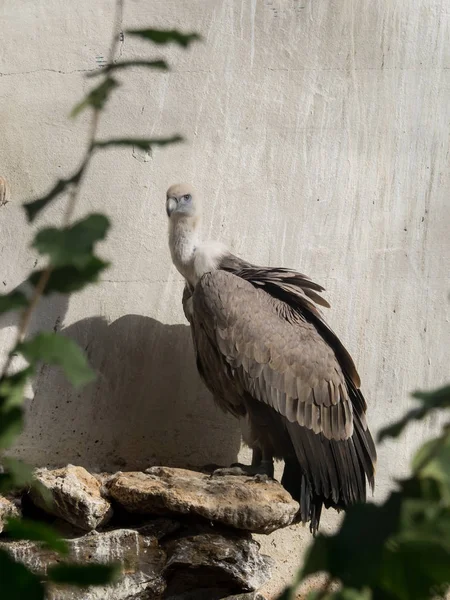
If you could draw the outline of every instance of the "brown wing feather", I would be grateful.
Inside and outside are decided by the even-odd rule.
[[[313,302],[329,308],[328,303],[316,293],[324,291],[323,287],[310,280],[307,276],[288,269],[281,268],[257,267],[230,254],[223,258],[220,268],[249,281],[254,285],[262,288],[272,296],[285,302],[291,307],[296,310],[301,317],[311,321],[315,325],[322,336],[333,349],[343,369],[352,380],[355,386],[359,388],[361,384],[359,376],[352,358],[335,333],[326,322]]]
[[[311,323],[298,318],[293,311],[288,320],[285,314],[286,306],[245,280],[223,271],[218,271],[204,276],[197,286],[193,297],[195,313],[201,316],[203,327],[208,320],[210,328],[209,334],[216,344],[229,366],[234,369],[241,369],[240,378],[245,391],[269,405],[286,418],[333,439],[345,439],[352,434],[352,410],[348,394],[331,393],[330,389],[345,389],[345,378],[334,353]],[[254,384],[260,378],[265,386]],[[305,409],[297,408],[302,403],[306,404]],[[322,422],[331,424],[324,428]]]

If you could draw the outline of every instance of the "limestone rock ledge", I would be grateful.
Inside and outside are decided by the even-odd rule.
[[[183,469],[163,467],[153,467],[144,472],[117,473],[107,484],[109,495],[128,511],[146,514],[194,515],[230,527],[255,533],[269,533],[291,524],[299,509],[299,505],[279,483],[269,478],[228,475],[208,475]]]
[[[35,476],[53,500],[50,505],[38,487],[24,493],[22,508],[25,517],[28,510],[35,511],[69,537],[70,559],[79,562],[119,562],[122,566],[122,575],[117,585],[100,588],[82,589],[52,587],[49,597],[53,600],[145,600],[265,600],[257,590],[270,579],[273,560],[261,554],[259,545],[251,536],[251,532],[268,533],[293,523],[299,506],[278,483],[265,477],[223,474],[210,474],[165,467],[154,467],[142,472],[93,475],[81,467],[70,465],[60,469],[38,469]],[[60,556],[36,543],[8,540],[4,532],[0,540],[0,546],[38,573],[44,575],[49,565],[62,560]],[[0,498],[0,532],[3,514],[17,514],[17,507],[5,500],[5,513]]]

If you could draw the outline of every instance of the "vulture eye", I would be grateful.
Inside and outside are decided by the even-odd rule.
[[[184,194],[184,199],[186,202],[190,202],[192,198],[191,194],[186,194],[185,196]]]

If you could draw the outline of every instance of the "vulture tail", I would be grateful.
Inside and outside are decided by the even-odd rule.
[[[373,490],[376,453],[372,438],[368,429],[363,426],[357,414],[355,415],[353,436],[346,440],[330,440],[295,423],[285,423],[295,451],[295,456],[285,457],[285,466],[281,482],[283,486],[301,506],[297,518],[305,523],[309,521],[311,533],[315,534],[318,529],[323,506],[340,511],[355,503],[362,503],[366,501],[366,479]]]
[[[323,499],[314,494],[312,487],[297,461],[293,459],[286,459],[284,470],[281,482],[282,485],[300,505],[300,510],[297,519],[304,523],[309,521],[310,531],[315,536],[319,526],[323,503]]]

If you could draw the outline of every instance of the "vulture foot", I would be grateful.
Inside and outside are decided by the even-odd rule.
[[[273,461],[263,460],[258,464],[246,465],[239,463],[233,463],[229,468],[220,468],[213,471],[212,475],[225,476],[225,475],[244,476],[259,476],[263,478],[273,478],[274,472]]]

